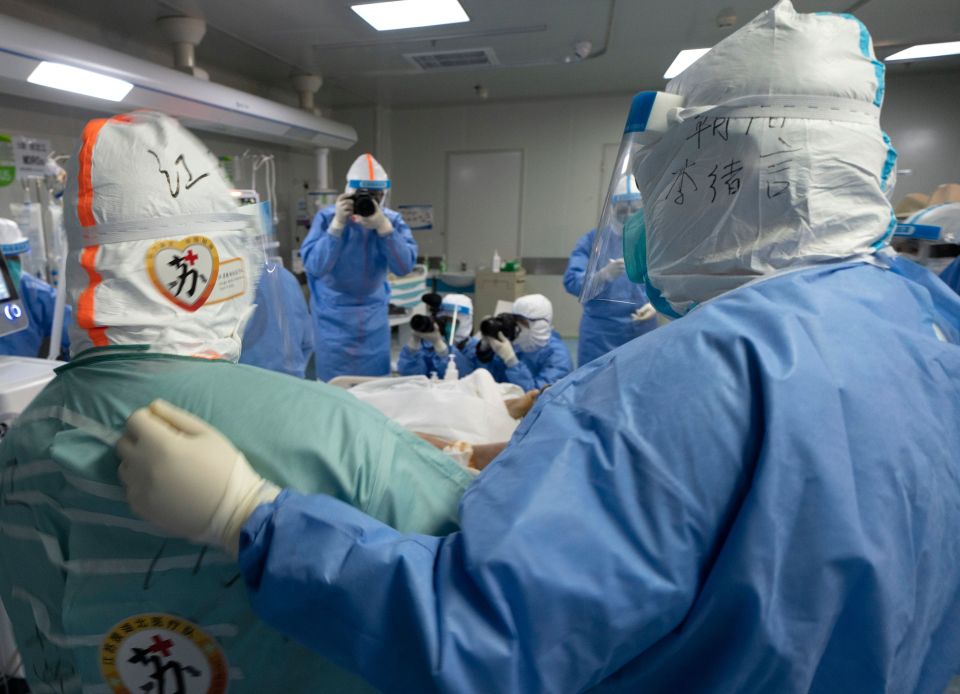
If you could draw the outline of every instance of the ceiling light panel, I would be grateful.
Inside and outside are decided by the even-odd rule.
[[[691,49],[681,50],[677,55],[666,71],[663,76],[666,79],[672,79],[680,74],[710,50],[709,48],[701,48],[699,49]]]
[[[42,61],[26,80],[31,83],[80,94],[117,102],[122,101],[134,86],[129,82],[84,69],[54,62]]]
[[[378,31],[384,31],[469,22],[469,17],[457,0],[395,0],[393,1],[352,5],[351,9]]]
[[[949,42],[925,44],[919,44],[895,53],[887,57],[884,61],[902,61],[929,58],[960,54],[960,41]]]

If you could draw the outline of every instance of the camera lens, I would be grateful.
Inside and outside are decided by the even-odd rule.
[[[353,196],[354,206],[354,213],[362,217],[369,217],[375,213],[376,207],[372,196],[369,190],[360,190]]]
[[[498,317],[501,323],[502,327],[501,331],[506,339],[513,341],[517,336],[519,332],[519,327],[516,318],[511,314],[500,314]]]
[[[493,338],[498,338],[499,333],[502,331],[503,327],[502,323],[498,317],[484,319],[481,323],[480,330],[482,335]]]
[[[419,314],[412,316],[410,323],[412,330],[422,333],[429,333],[433,331],[434,321],[430,316],[420,315]]]
[[[481,322],[480,330],[483,335],[494,338],[498,338],[501,332],[506,339],[511,341],[515,339],[519,331],[516,319],[513,314],[503,313],[492,318],[488,318]]]

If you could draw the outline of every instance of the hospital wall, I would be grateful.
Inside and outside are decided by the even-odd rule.
[[[596,97],[518,102],[477,102],[453,106],[422,108],[397,108],[388,113],[371,108],[339,109],[331,115],[358,128],[359,144],[351,151],[334,157],[334,179],[341,181],[350,162],[361,151],[372,148],[386,165],[394,182],[392,204],[433,204],[436,229],[416,234],[423,255],[443,255],[445,235],[456,235],[458,229],[446,227],[446,153],[512,149],[523,151],[523,197],[520,232],[521,255],[539,258],[567,258],[578,237],[596,223],[603,187],[600,178],[604,146],[619,143],[630,95]],[[930,192],[939,183],[960,180],[960,130],[957,126],[957,106],[960,102],[960,74],[953,72],[916,74],[912,71],[888,76],[883,124],[900,153],[900,166],[913,172],[899,178],[894,200],[914,191]],[[580,309],[575,299],[564,292],[559,275],[529,275],[528,289],[546,294],[554,302],[558,330],[565,336],[576,335]]]

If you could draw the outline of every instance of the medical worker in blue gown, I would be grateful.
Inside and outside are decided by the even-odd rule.
[[[542,389],[559,381],[573,370],[572,360],[568,349],[560,336],[553,328],[553,310],[551,301],[542,294],[530,294],[519,297],[511,308],[519,324],[519,332],[513,340],[509,340],[501,332],[497,338],[481,337],[495,356],[488,361],[481,361],[476,350],[467,353],[473,368],[484,368],[490,371],[496,381],[517,385],[525,391]]]
[[[960,258],[956,258],[940,275],[940,278],[957,293],[960,294]]]
[[[402,376],[430,375],[435,374],[440,378],[444,377],[452,353],[459,377],[466,376],[475,369],[474,358],[478,338],[472,337],[473,319],[473,306],[471,298],[467,295],[452,293],[444,296],[432,331],[426,333],[413,330],[408,344],[403,346],[398,357],[397,371]],[[427,314],[426,304],[420,303],[421,313]],[[449,331],[452,327],[454,332],[452,341]],[[452,319],[455,315],[457,320],[454,328]]]
[[[622,248],[616,248],[613,257],[603,258],[606,263],[599,272],[607,286],[598,296],[584,303],[579,329],[577,366],[581,366],[633,339],[649,332],[656,327],[655,309],[647,300],[642,288],[626,276]],[[564,288],[578,298],[582,292],[597,231],[593,228],[579,239],[570,257],[563,279]],[[611,197],[614,213],[621,224],[631,215],[641,209],[641,197],[635,186],[631,173],[620,177]]]
[[[390,368],[390,333],[388,319],[389,287],[386,280],[388,270],[401,277],[412,270],[417,254],[417,247],[409,227],[398,213],[383,206],[391,183],[386,171],[371,154],[363,154],[355,160],[348,171],[346,192],[337,199],[336,203],[319,211],[300,249],[312,296],[310,306],[315,328],[316,370],[318,379],[327,381],[339,375],[389,376]],[[372,195],[373,205],[369,214],[363,216],[354,209],[357,193]]]
[[[313,328],[300,283],[292,273],[284,268],[280,258],[271,258],[258,283],[255,299],[255,309],[244,331],[239,362],[303,378],[314,349]]]
[[[0,251],[4,256],[11,274],[11,280],[18,290],[29,320],[29,326],[24,330],[0,337],[0,356],[47,357],[55,312],[56,290],[38,278],[22,272],[21,255],[30,251],[29,240],[24,236],[15,222],[9,219],[0,218]],[[69,338],[67,330],[69,324],[70,312],[67,308],[62,332],[59,359],[69,359]]]
[[[262,481],[252,474],[244,485],[224,482],[224,470],[240,480],[247,463],[217,432],[177,433],[156,418],[128,435],[127,467],[152,466],[154,483],[171,490],[203,484],[210,500],[187,516],[167,517],[161,504],[140,503],[139,513],[188,537],[223,536],[224,519],[246,517],[236,551],[250,598],[262,619],[390,692],[915,692],[941,694],[960,662],[960,300],[928,271],[890,253],[893,214],[885,195],[896,158],[878,123],[885,76],[864,26],[846,14],[799,14],[783,0],[720,42],[660,92],[634,98],[620,157],[636,178],[646,206],[621,229],[626,271],[644,284],[657,309],[676,320],[590,363],[544,393],[501,455],[479,477],[461,500],[461,530],[443,538],[401,534],[336,500],[286,489],[260,506],[247,500]]]
[[[944,242],[956,244],[960,243],[960,202],[953,202],[931,206],[910,216],[905,223],[937,227],[939,231],[939,239]],[[940,274],[940,278],[956,292],[960,294],[960,258],[952,261]]]

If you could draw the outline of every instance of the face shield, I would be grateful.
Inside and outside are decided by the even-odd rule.
[[[437,318],[447,318],[447,328],[443,338],[449,342],[451,338],[457,342],[467,340],[471,336],[473,327],[472,316],[472,304],[469,298],[462,295],[447,295],[443,301]]]
[[[270,369],[292,374],[298,373],[303,369],[302,358],[303,347],[291,321],[287,283],[288,277],[280,257],[268,255],[271,236],[267,233],[272,222],[270,218],[271,209],[268,203],[240,207],[254,219],[255,228],[251,230],[252,236],[251,261],[258,269],[253,313],[243,332],[242,345],[244,351],[259,355],[269,349],[272,353],[267,363]],[[258,359],[249,363],[261,365]]]
[[[934,237],[943,243],[960,244],[960,202],[949,202],[929,207],[910,216],[897,232],[898,236],[921,238],[927,238]],[[929,229],[926,233],[911,231],[910,227],[925,227]]]
[[[876,255],[886,248],[896,225],[887,195],[895,177],[896,152],[880,127],[879,116],[885,90],[883,64],[875,59],[868,31],[852,16],[827,13],[798,14],[788,0],[781,1],[715,45],[712,49],[667,85],[667,93],[642,93],[633,99],[616,172],[632,173],[643,198],[643,208],[622,226],[618,240],[615,223],[598,230],[598,253],[622,242],[625,274],[644,285],[648,299],[661,314],[678,318],[701,304],[748,283],[804,267],[839,262],[881,263]],[[585,282],[586,299],[597,294],[597,280]],[[603,269],[602,258],[593,265],[594,274]]]
[[[18,226],[12,219],[0,218],[0,255],[4,256],[11,274],[12,280],[15,288],[19,286],[20,279],[22,272],[22,264],[19,256],[30,252],[30,244],[28,239],[23,235]]]
[[[633,98],[614,170],[599,222],[580,299],[582,303],[593,300],[600,300],[632,304],[638,307],[647,304],[647,299],[642,287],[629,277],[638,277],[633,258],[628,259],[624,253],[624,232],[633,230],[642,220],[643,203],[633,173],[640,162],[668,129],[671,115],[684,104],[681,96],[661,92],[641,92]]]

